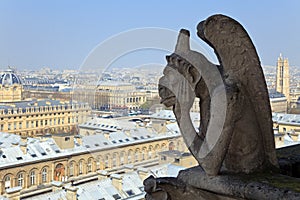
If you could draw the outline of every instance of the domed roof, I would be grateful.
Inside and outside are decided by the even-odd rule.
[[[20,78],[15,74],[13,70],[9,69],[7,70],[3,73],[1,74],[0,79],[0,84],[5,85],[21,84],[22,84],[22,82]]]

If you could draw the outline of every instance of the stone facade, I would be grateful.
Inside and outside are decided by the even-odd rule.
[[[90,114],[91,110],[88,104],[67,102],[59,102],[54,104],[50,101],[44,100],[43,103],[47,104],[43,106],[38,106],[38,102],[34,105],[22,108],[14,108],[0,109],[0,114],[1,118],[0,125],[0,131],[3,132],[14,133],[19,135],[28,136],[32,136],[41,135],[47,133],[70,132],[76,132],[76,128],[77,124],[85,121]]]
[[[128,163],[135,166],[144,166],[156,164],[158,163],[158,152],[166,150],[171,146],[174,149],[182,151],[184,146],[181,136],[170,138],[163,138],[150,141],[120,146],[117,148],[109,148],[94,152],[84,151],[80,153],[57,156],[54,158],[43,159],[33,162],[24,162],[24,161],[0,167],[0,194],[7,194],[7,189],[22,186],[22,194],[50,187],[52,181],[70,182],[72,180],[83,180],[86,178],[93,176],[97,176],[97,170],[103,170],[121,172]]]
[[[147,99],[147,96],[145,92],[140,91],[136,90],[134,86],[133,85],[128,83],[112,82],[101,82],[97,87],[95,95],[96,101],[96,108],[109,109],[118,109],[123,108],[131,110],[133,109],[134,110],[139,109],[141,105],[145,103]]]
[[[270,103],[272,112],[281,113],[286,113],[288,108],[288,104],[287,99],[286,97],[276,97],[272,98],[271,96],[270,101]]]
[[[46,98],[42,100],[32,99],[23,99],[23,87],[20,79],[12,70],[8,70],[0,76],[0,82],[0,132],[5,132],[12,133],[24,136],[31,136],[42,135],[46,133],[50,133],[71,132],[75,133],[77,124],[85,121],[91,112],[90,106],[86,103],[81,103],[74,101],[53,100],[53,99]]]

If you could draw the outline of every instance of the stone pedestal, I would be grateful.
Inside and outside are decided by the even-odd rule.
[[[145,191],[147,192],[146,199],[150,199],[161,200],[165,199],[172,200],[193,200],[197,199],[204,200],[216,200],[220,199],[224,200],[241,199],[270,200],[268,199],[293,200],[300,199],[300,179],[278,174],[263,174],[263,173],[247,175],[234,175],[224,174],[216,176],[207,176],[201,167],[194,167],[180,172],[177,178],[158,178],[150,177],[144,181]]]

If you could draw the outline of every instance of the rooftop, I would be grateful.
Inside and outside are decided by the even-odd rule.
[[[300,126],[300,115],[298,114],[292,114],[276,113],[272,113],[272,117],[273,121],[274,122],[282,124],[285,124],[296,125]]]
[[[145,195],[142,177],[138,174],[141,171],[146,174],[146,177],[150,175],[166,177],[176,177],[181,169],[185,168],[177,166],[170,164],[166,164],[144,169],[139,168],[136,170],[122,174],[111,174],[105,173],[106,178],[100,180],[96,180],[79,184],[74,183],[74,187],[69,183],[63,187],[66,189],[58,190],[37,195],[32,196],[27,198],[21,198],[25,200],[27,199],[34,200],[42,200],[46,199],[51,200],[63,199],[67,199],[67,190],[71,190],[76,191],[78,200],[95,199],[108,200],[125,199],[130,200],[134,200],[143,199]],[[113,183],[113,179],[118,179],[122,181],[121,188],[116,187]],[[102,173],[100,170],[98,173]]]
[[[139,144],[140,143],[176,137],[180,137],[180,132],[176,123],[166,124],[166,132],[158,134],[150,127],[144,127],[140,126],[136,127],[136,123],[127,118],[119,120],[123,124],[133,127],[129,129],[124,129],[120,127],[121,129],[114,132],[103,132],[92,135],[82,136],[82,145],[78,143],[78,138],[74,137],[74,148],[66,149],[60,149],[53,139],[47,135],[47,136],[39,139],[37,138],[32,138],[22,139],[20,136],[12,134],[0,132],[0,146],[1,150],[0,159],[0,169],[4,167],[20,164],[20,160],[22,160],[22,164],[39,160],[39,161],[51,158],[64,157],[70,155],[74,155],[93,151],[97,151],[129,145]],[[27,151],[25,155],[22,150],[22,146],[26,146]]]

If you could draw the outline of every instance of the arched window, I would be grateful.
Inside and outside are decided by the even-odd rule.
[[[96,161],[96,169],[99,170],[100,168],[100,158],[98,157]]]
[[[169,145],[169,150],[175,150],[175,146],[174,142],[170,142]]]
[[[105,158],[105,169],[108,168],[109,168],[109,159],[110,159],[108,155],[106,155]]]
[[[63,164],[59,163],[60,164],[57,164],[54,170],[54,180],[57,181],[64,181],[65,179],[65,168]]]
[[[69,166],[69,174],[70,178],[72,176],[74,176],[74,164],[72,161]]]
[[[183,149],[180,141],[177,141],[177,147],[179,151],[183,151]]]
[[[152,154],[153,148],[154,147],[150,146],[148,152],[148,159],[151,159],[152,158]]]
[[[120,165],[123,165],[124,163],[125,152],[121,152],[120,155]]]
[[[89,157],[87,166],[88,172],[92,172],[92,158],[90,158]]]
[[[4,179],[5,185],[5,189],[7,189],[11,188],[11,178],[8,174]]]
[[[142,160],[148,159],[147,158],[147,150],[145,146],[142,150]]]
[[[35,171],[31,171],[30,174],[30,184],[31,186],[36,184],[36,175]]]
[[[19,173],[17,177],[17,186],[19,186],[23,187],[24,183],[24,173]]]
[[[112,165],[113,163],[113,167],[116,167],[117,163],[116,156],[117,158],[117,154],[115,152],[113,155],[112,163],[113,161]]]
[[[163,151],[167,150],[167,147],[165,143],[164,142],[161,146],[161,151]]]
[[[138,162],[139,160],[139,149],[136,149],[135,154],[135,162]]]
[[[128,163],[132,163],[132,150],[129,150],[128,155]]]
[[[83,172],[83,161],[81,159],[79,162],[79,174],[82,174]]]
[[[154,149],[155,153],[155,158],[159,157],[158,156],[158,152],[160,151],[160,145],[158,144],[157,145],[156,144]]]
[[[47,178],[47,168],[43,168],[42,171],[42,183],[46,183],[48,181]]]

